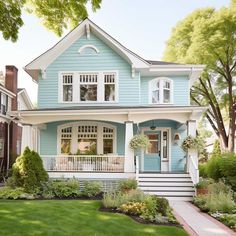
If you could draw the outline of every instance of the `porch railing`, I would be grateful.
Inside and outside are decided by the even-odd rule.
[[[43,161],[44,167],[47,171],[66,171],[89,172],[124,172],[124,160],[125,160],[124,156],[102,155],[68,155],[64,156],[50,155],[44,155],[46,156],[41,156]]]
[[[199,171],[197,166],[194,161],[193,157],[190,155],[189,154],[188,163],[188,170],[191,178],[194,184],[197,184],[199,181]]]

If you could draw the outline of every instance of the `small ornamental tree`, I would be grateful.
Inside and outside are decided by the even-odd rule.
[[[212,155],[211,153],[212,157],[217,157],[221,156],[222,153],[221,152],[220,144],[219,140],[216,140],[214,143],[213,148]]]
[[[48,175],[43,166],[42,160],[37,152],[33,151],[31,151],[27,146],[24,151],[23,155],[17,158],[15,163],[13,166],[13,171],[12,178],[15,183],[16,186],[24,188],[26,192],[35,192],[36,189],[40,187],[42,183],[47,181],[48,179]]]

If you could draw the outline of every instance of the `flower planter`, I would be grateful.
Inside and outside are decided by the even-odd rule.
[[[208,189],[206,188],[199,188],[201,189],[196,189],[197,196],[198,195],[207,195],[208,193]]]

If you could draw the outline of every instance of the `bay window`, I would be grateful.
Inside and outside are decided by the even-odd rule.
[[[149,103],[154,104],[169,104],[173,102],[172,100],[173,94],[173,81],[168,78],[158,78],[151,80],[149,83]]]
[[[77,72],[73,72],[69,73],[62,72],[59,77],[61,82],[59,84],[59,94],[58,98],[59,102],[85,103],[100,102],[104,103],[115,102],[117,101],[118,88],[117,83],[118,81],[117,76],[118,72],[91,72],[87,73],[83,72]]]

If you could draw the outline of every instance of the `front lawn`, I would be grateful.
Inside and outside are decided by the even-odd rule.
[[[75,235],[88,236],[117,235],[142,236],[146,235],[167,236],[183,236],[188,235],[181,229],[175,227],[148,225],[137,223],[128,216],[115,213],[109,213],[97,211],[100,206],[100,201],[65,200],[36,200],[32,201],[22,200],[0,200],[0,235],[8,236],[32,235],[30,236],[41,235],[60,236]]]

